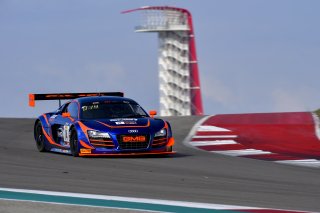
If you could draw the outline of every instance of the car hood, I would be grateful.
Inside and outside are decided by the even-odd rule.
[[[146,118],[124,118],[108,119],[88,120],[82,121],[88,128],[95,129],[101,131],[116,132],[114,133],[121,132],[125,132],[129,129],[139,129],[139,132],[150,132],[150,133],[159,131],[160,130],[165,126],[165,122],[163,120],[159,119],[155,119],[148,117]]]

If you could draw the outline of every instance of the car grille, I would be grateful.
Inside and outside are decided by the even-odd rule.
[[[154,148],[158,148],[166,145],[167,144],[167,140],[166,136],[164,137],[156,137],[153,139],[152,146]]]
[[[120,149],[125,150],[132,150],[143,149],[147,149],[149,145],[150,136],[148,135],[118,135],[117,138],[119,145]],[[133,141],[138,137],[143,137],[146,139],[143,142]],[[125,137],[131,137],[134,139],[131,141],[126,141],[126,142],[122,139]]]
[[[94,147],[99,148],[97,147],[101,148],[101,147],[103,148],[112,149],[114,148],[114,144],[111,139],[100,139],[98,140],[90,139],[90,142]]]

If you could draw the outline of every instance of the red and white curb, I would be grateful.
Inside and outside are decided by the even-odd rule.
[[[320,140],[320,120],[318,116],[314,113],[312,113],[312,115],[315,125],[315,132],[318,139]]]
[[[211,116],[207,116],[199,121],[193,128],[184,143],[193,147],[216,154],[220,154],[237,157],[243,157],[276,162],[277,163],[294,165],[311,167],[320,168],[320,160],[314,159],[307,159],[299,157],[286,155],[273,152],[266,150],[255,149],[244,145],[238,142],[239,135],[235,134],[235,133],[228,129],[216,126],[210,125],[204,125],[205,121]],[[320,128],[319,130],[320,123],[318,117],[314,116],[316,127],[317,136],[320,140]]]

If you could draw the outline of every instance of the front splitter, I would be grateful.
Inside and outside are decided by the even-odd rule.
[[[170,152],[157,152],[151,153],[153,152],[139,153],[119,153],[97,154],[93,154],[79,153],[79,156],[83,157],[88,156],[120,156],[118,157],[125,156],[143,156],[160,155],[169,155],[176,154],[175,150]]]

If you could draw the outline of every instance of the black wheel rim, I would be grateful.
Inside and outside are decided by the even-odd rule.
[[[37,128],[36,134],[37,132],[36,137],[36,141],[38,146],[40,147],[42,144],[43,140],[43,136],[42,129],[41,125],[38,125]]]
[[[73,155],[76,155],[77,153],[77,146],[78,148],[77,144],[78,142],[76,133],[73,133],[72,136],[72,143],[71,141],[72,145],[72,151]]]

